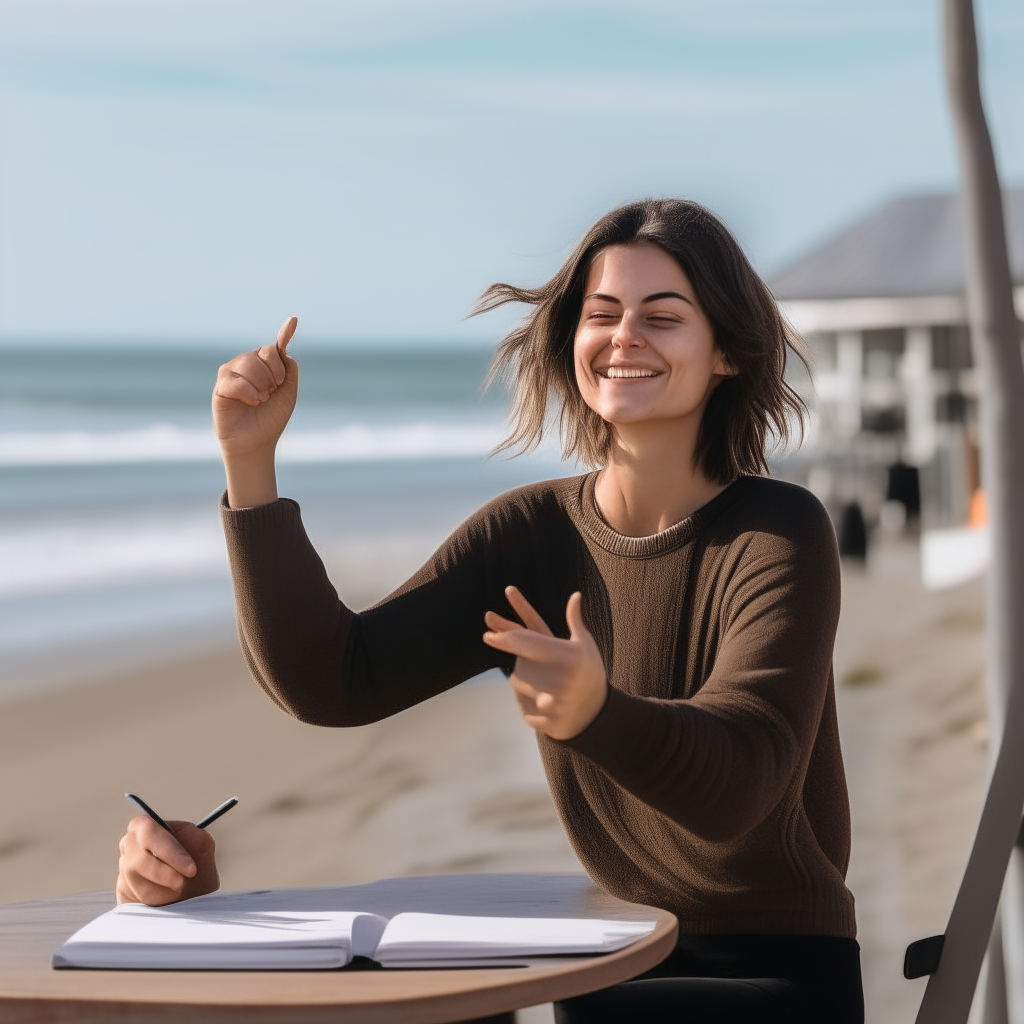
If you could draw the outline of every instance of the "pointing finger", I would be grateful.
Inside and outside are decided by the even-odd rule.
[[[294,335],[297,325],[299,319],[295,316],[291,316],[285,322],[279,330],[276,341],[276,345],[281,355],[285,354],[288,345]]]
[[[548,636],[554,635],[543,619],[516,587],[510,586],[505,589],[506,596],[514,610],[520,617],[527,628]]]

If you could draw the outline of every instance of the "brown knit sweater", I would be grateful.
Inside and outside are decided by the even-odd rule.
[[[849,809],[836,720],[831,658],[841,596],[833,526],[822,506],[803,488],[763,478],[742,477],[690,517],[653,537],[621,536],[603,521],[594,502],[594,474],[528,486],[498,497],[468,519],[409,581],[375,607],[357,614],[341,603],[304,531],[297,504],[287,499],[254,509],[224,510],[242,644],[252,673],[273,701],[303,721],[325,726],[355,726],[384,718],[495,666],[511,671],[512,659],[481,642],[488,608],[512,617],[503,588],[517,585],[558,635],[566,636],[564,608],[571,592],[582,590],[584,618],[604,657],[610,686],[605,708],[581,734],[565,743],[538,736],[550,789],[576,853],[596,883],[618,897],[671,910],[685,933],[855,935],[853,899],[844,882],[850,843]]]

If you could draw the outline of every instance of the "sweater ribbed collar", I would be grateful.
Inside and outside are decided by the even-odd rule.
[[[705,525],[717,517],[737,496],[744,478],[740,477],[711,500],[677,523],[653,535],[637,537],[623,535],[612,528],[601,515],[595,499],[595,487],[598,470],[583,477],[578,488],[571,496],[569,504],[571,514],[581,532],[610,553],[629,558],[650,558],[662,556],[679,548],[691,541]]]

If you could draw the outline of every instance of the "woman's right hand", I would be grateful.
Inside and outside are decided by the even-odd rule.
[[[174,831],[174,836],[146,815],[139,815],[131,820],[119,846],[120,854],[116,893],[117,903],[137,902],[153,906],[164,905],[215,891],[220,885],[215,859],[215,844],[212,835],[187,821],[172,821],[168,823]]]
[[[227,471],[229,504],[236,508],[267,504],[277,498],[274,470],[274,454],[277,443],[295,407],[298,383],[298,365],[285,352],[297,326],[297,317],[291,317],[280,329],[275,344],[241,354],[220,366],[212,400],[213,421]]]

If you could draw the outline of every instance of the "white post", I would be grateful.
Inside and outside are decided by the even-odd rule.
[[[837,372],[843,384],[843,390],[837,418],[837,426],[845,438],[854,437],[861,430],[861,397],[863,366],[862,335],[860,331],[839,331],[836,336],[837,356]]]
[[[937,443],[935,426],[934,393],[932,378],[931,332],[928,326],[915,326],[907,328],[905,353],[901,366],[901,375],[904,385],[907,414],[907,460],[918,466],[925,465],[934,457]]]
[[[990,784],[965,874],[948,922],[939,967],[930,978],[917,1018],[918,1024],[964,1024],[995,918],[1008,863],[1020,828],[1024,797],[1024,556],[1024,534],[1019,525],[1024,509],[1024,381],[1019,324],[1015,316],[1000,185],[980,93],[977,46],[972,0],[943,0],[947,79],[963,179],[961,195],[969,319],[981,376],[980,416],[983,484],[986,489],[992,557],[987,578],[988,671],[994,762]],[[1009,894],[1002,911],[1008,935],[1018,934],[1024,906]],[[1008,974],[1020,969],[1020,964],[1010,963]]]

